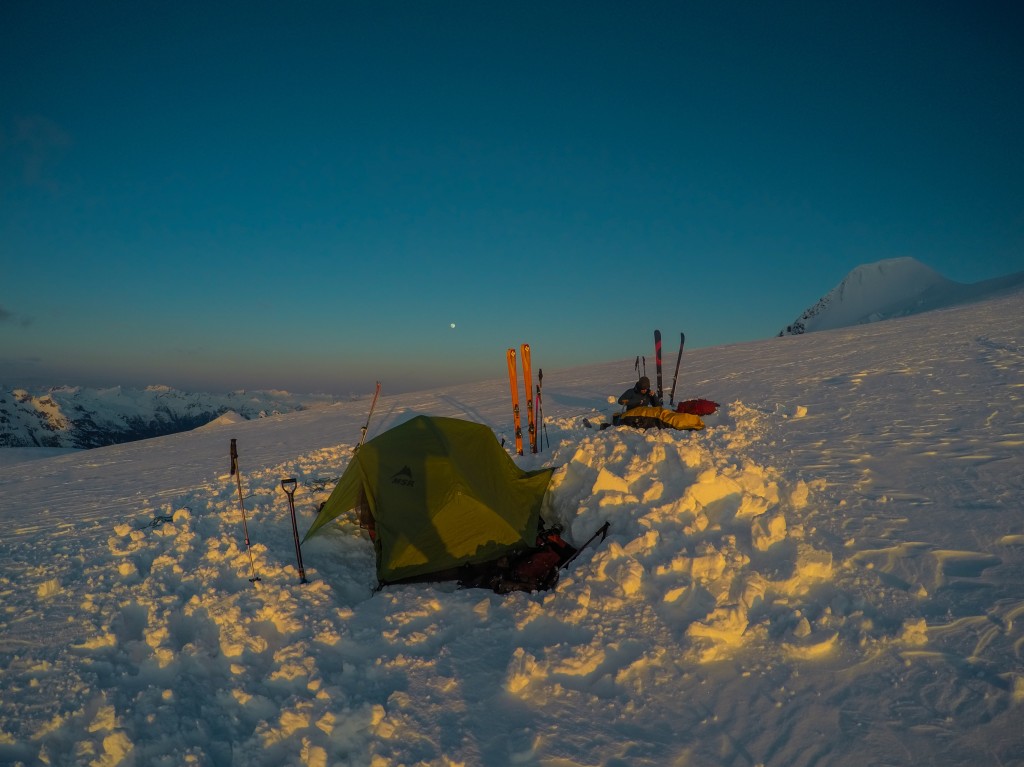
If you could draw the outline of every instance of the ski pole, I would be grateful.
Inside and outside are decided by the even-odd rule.
[[[543,374],[542,369],[539,369],[538,374],[537,394],[536,403],[538,414],[537,421],[541,429],[548,448],[550,449],[550,444],[546,427],[543,416],[542,397],[542,384]]]
[[[569,564],[572,564],[572,560],[580,556],[581,552],[597,540],[600,535],[602,543],[608,536],[608,529],[611,525],[611,522],[604,522],[598,529],[592,537],[582,546],[571,556],[562,563],[562,569],[568,569]]]
[[[536,397],[534,401],[535,418],[534,419],[537,431],[537,441],[538,451],[542,452],[544,445],[544,438],[545,430],[544,428],[541,404],[541,388],[539,383],[536,387]]]
[[[236,444],[236,439],[232,438],[230,444],[230,449],[231,465],[230,474],[236,478],[239,502],[239,508],[243,522],[244,538],[250,561],[252,576],[249,581],[254,583],[261,580],[256,573],[247,526],[247,520],[244,505],[243,494],[240,471],[238,467],[238,454]]]
[[[281,487],[288,497],[297,563],[300,579],[300,583],[304,584],[308,583],[305,574],[301,554],[301,547],[297,527],[294,500],[294,495],[297,484],[297,480],[293,478],[281,479]]]
[[[368,428],[381,388],[381,383],[377,381],[374,395],[371,404],[370,410],[368,414],[367,419],[361,430],[361,435],[359,443],[354,450],[355,453],[362,445],[366,435]]]
[[[670,406],[674,404],[674,395],[680,366],[680,362],[685,342],[685,333],[681,333],[681,339],[675,367],[671,391],[670,392]]]

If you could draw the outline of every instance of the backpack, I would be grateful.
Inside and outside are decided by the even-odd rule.
[[[677,413],[686,413],[699,416],[709,415],[715,413],[720,405],[718,403],[707,399],[700,398],[688,400],[678,403],[676,410]]]
[[[535,546],[515,554],[502,557],[494,562],[466,567],[458,582],[462,588],[489,588],[501,595],[515,591],[531,592],[553,589],[558,581],[560,568],[576,555],[577,549],[560,537],[561,528],[557,525],[549,529],[544,528],[542,519]]]

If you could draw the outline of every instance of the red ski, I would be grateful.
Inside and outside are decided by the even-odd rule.
[[[656,366],[657,394],[659,401],[663,396],[662,358],[662,339],[660,330],[656,329],[654,331]]]

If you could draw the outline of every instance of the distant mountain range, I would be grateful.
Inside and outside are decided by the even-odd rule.
[[[217,420],[248,420],[333,404],[337,400],[323,395],[297,395],[277,391],[235,392],[227,394],[188,393],[164,386],[152,386],[144,389],[60,387],[34,393],[24,389],[0,389],[0,447],[93,448],[191,430]]]
[[[971,284],[955,283],[913,258],[905,257],[885,260],[860,266],[851,271],[840,283],[777,335],[785,336],[852,326],[910,315],[984,299],[1000,292],[1024,285],[1024,272]]]

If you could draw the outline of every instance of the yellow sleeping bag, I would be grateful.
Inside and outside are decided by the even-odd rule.
[[[680,413],[660,407],[643,406],[631,409],[613,417],[613,423],[644,429],[651,428],[672,428],[682,430],[701,430],[705,428],[705,424],[699,416],[687,413]]]

